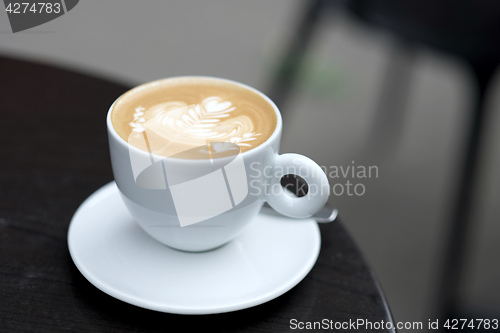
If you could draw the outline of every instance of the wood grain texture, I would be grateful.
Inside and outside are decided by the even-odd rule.
[[[186,331],[248,332],[289,332],[292,317],[300,321],[319,321],[325,318],[337,321],[348,321],[360,318],[372,321],[392,320],[380,289],[354,243],[339,222],[321,226],[322,242],[320,257],[311,272],[301,283],[281,297],[257,307],[225,314],[201,316],[170,315],[139,308],[114,299],[91,285],[79,272],[71,260],[67,245],[67,229],[72,216],[83,200],[95,190],[112,180],[105,121],[106,112],[113,101],[129,88],[125,85],[117,84],[83,74],[30,62],[0,57],[0,99],[1,103],[0,160],[0,332],[146,332],[176,331],[174,327],[182,327]]]

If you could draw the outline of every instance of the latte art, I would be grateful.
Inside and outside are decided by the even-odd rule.
[[[112,122],[118,134],[130,144],[140,149],[164,156],[173,156],[183,152],[189,151],[191,155],[184,154],[183,158],[213,158],[206,155],[207,147],[211,146],[216,154],[229,150],[245,151],[256,147],[268,139],[276,127],[277,118],[274,110],[264,98],[251,90],[220,80],[204,78],[178,78],[153,82],[133,89],[118,99],[113,108]],[[198,146],[199,156],[192,155]]]
[[[229,113],[235,110],[235,108],[230,101],[223,101],[220,97],[212,96],[203,100],[200,104],[192,105],[186,105],[186,103],[181,101],[176,101],[168,102],[156,105],[146,110],[144,107],[136,107],[134,115],[134,120],[129,124],[134,132],[140,133],[145,131],[147,127],[153,129],[160,130],[167,144],[170,142],[181,142],[185,144],[197,145],[202,140],[209,142],[228,142],[236,144],[240,146],[252,147],[252,141],[255,141],[257,136],[262,135],[262,133],[255,133],[252,121],[248,116],[242,115],[235,117],[230,117]]]

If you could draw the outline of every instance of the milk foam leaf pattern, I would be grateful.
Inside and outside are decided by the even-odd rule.
[[[244,146],[250,147],[252,143],[260,133],[255,133],[253,124],[251,119],[244,115],[240,115],[231,117],[231,113],[235,111],[236,107],[229,101],[223,101],[220,97],[212,96],[204,99],[201,103],[188,105],[184,102],[180,101],[172,101],[158,104],[147,109],[143,107],[137,107],[133,116],[134,118],[130,125],[133,132],[143,132],[146,127],[153,130],[157,133],[161,132],[161,136],[166,140],[170,142],[181,142],[188,145],[190,144],[197,145],[202,141],[209,142],[228,142]]]

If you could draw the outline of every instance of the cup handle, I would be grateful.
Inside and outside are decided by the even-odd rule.
[[[297,154],[290,153],[286,154],[278,155],[275,160],[273,176],[271,180],[271,192],[267,199],[270,206],[278,212],[284,215],[295,218],[306,218],[311,216],[320,210],[325,205],[329,195],[329,183],[326,175],[319,165],[315,162],[307,157]],[[281,178],[288,174],[294,174],[301,177],[307,182],[309,190],[307,194],[302,197],[298,197],[289,192],[281,186]]]

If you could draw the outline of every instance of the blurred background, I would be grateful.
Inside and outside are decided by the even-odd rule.
[[[396,321],[425,321],[438,318],[436,298],[443,290],[443,262],[453,223],[455,206],[467,147],[467,137],[477,109],[477,92],[486,91],[484,101],[485,118],[477,168],[477,177],[472,179],[474,194],[470,211],[457,214],[470,214],[470,226],[464,233],[467,244],[459,294],[454,299],[471,318],[500,316],[500,241],[500,175],[500,103],[498,79],[494,74],[497,46],[487,38],[500,36],[482,13],[497,13],[490,9],[485,11],[463,10],[455,14],[451,1],[444,1],[439,5],[411,7],[412,0],[403,8],[394,1],[379,9],[373,1],[346,1],[252,0],[175,1],[85,0],[66,15],[36,28],[12,34],[5,11],[0,11],[0,55],[31,60],[78,71],[130,85],[177,75],[208,75],[232,79],[255,87],[275,99],[283,114],[284,128],[281,152],[294,152],[307,155],[324,167],[377,166],[378,173],[370,178],[346,177],[330,178],[331,184],[363,184],[364,194],[332,193],[329,203],[339,209],[343,221],[381,282]],[[465,33],[478,22],[482,24],[476,31],[484,40]],[[474,79],[472,65],[479,65],[480,80]],[[107,106],[103,106],[102,131]],[[473,3],[481,6],[489,2],[485,0]]]

